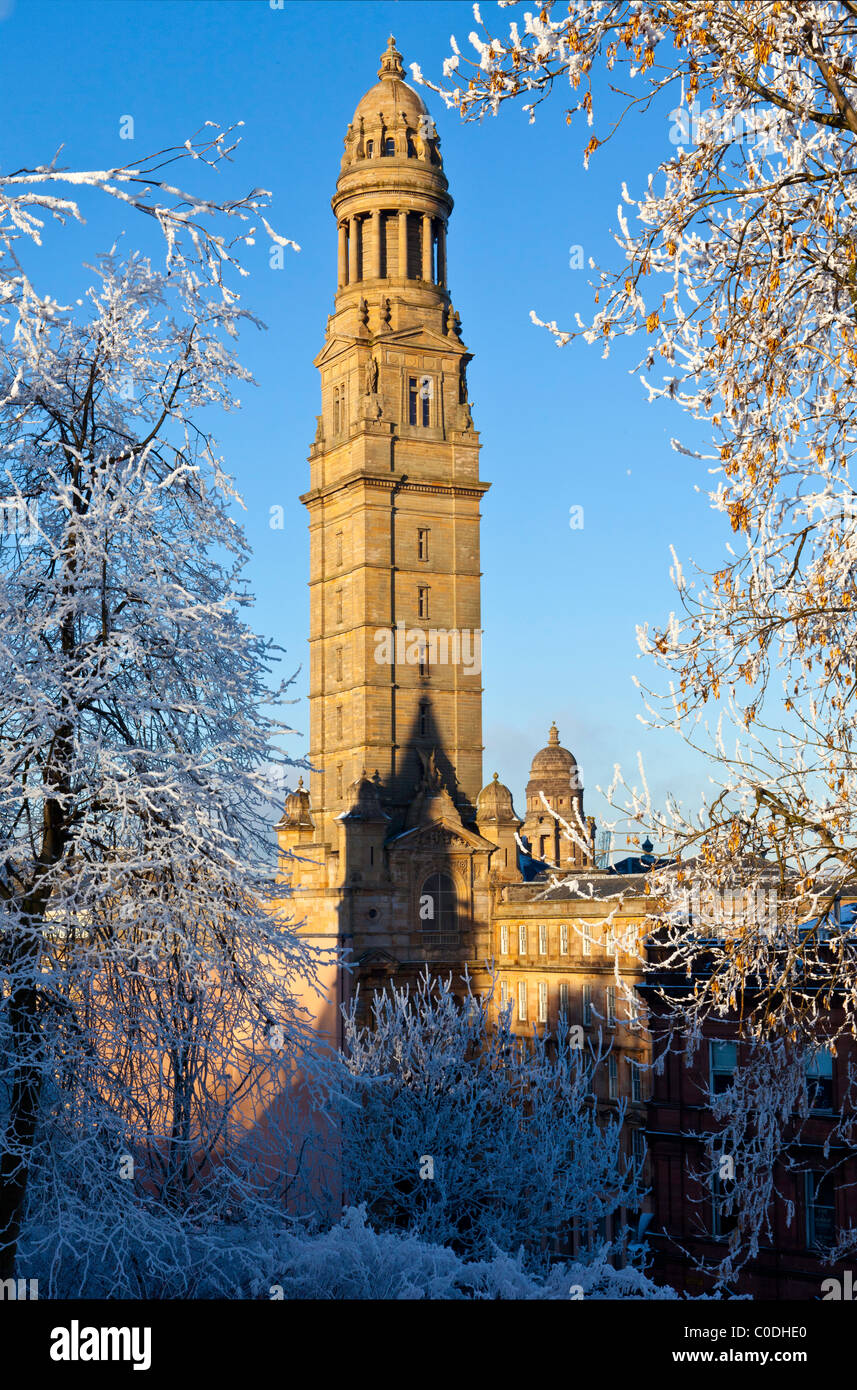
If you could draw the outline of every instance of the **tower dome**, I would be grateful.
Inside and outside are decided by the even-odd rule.
[[[530,777],[526,787],[526,816],[523,834],[532,847],[535,859],[566,867],[581,866],[594,860],[595,823],[591,817],[584,819],[582,781],[577,763],[571,752],[560,744],[557,726],[553,723],[549,732],[547,745],[537,752],[532,761]],[[574,828],[571,840],[562,827],[562,821]],[[584,851],[578,841],[581,836],[589,842],[589,848]]]
[[[363,821],[380,823],[390,820],[380,803],[379,787],[376,772],[375,779],[370,779],[364,769],[361,776],[349,787],[349,805],[347,810],[340,815],[339,820]]]
[[[498,775],[495,771],[492,781],[481,790],[477,799],[477,823],[482,824],[514,822],[516,826],[521,823],[515,813],[511,790],[500,782]]]
[[[547,791],[546,783],[560,781],[565,789],[570,785],[577,786],[577,763],[570,751],[560,745],[557,726],[554,721],[549,732],[548,744],[536,753],[531,764],[531,783],[537,783]]]
[[[446,230],[453,204],[442,165],[439,136],[422,97],[405,81],[401,57],[392,35],[382,56],[377,81],[359,101],[346,133],[341,168],[332,204],[339,234],[336,310],[348,310],[363,302],[367,303],[398,288],[424,292],[424,304],[446,312],[450,308],[446,288]]]

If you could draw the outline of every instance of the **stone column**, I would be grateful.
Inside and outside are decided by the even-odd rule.
[[[442,219],[438,221],[437,238],[437,284],[444,290],[447,286],[446,241],[446,223]]]
[[[428,283],[432,283],[432,220],[429,214],[423,214],[422,221],[422,279]]]
[[[380,278],[382,273],[382,247],[383,225],[382,213],[379,209],[372,213],[374,242],[372,272],[374,278]]]
[[[357,282],[359,278],[358,244],[359,228],[359,222],[357,217],[351,217],[349,221],[349,258],[348,275],[349,285]]]
[[[398,261],[399,275],[407,279],[408,273],[408,215],[406,210],[400,210],[398,216]]]
[[[347,284],[347,227],[345,221],[341,221],[338,225],[338,289],[342,289]]]

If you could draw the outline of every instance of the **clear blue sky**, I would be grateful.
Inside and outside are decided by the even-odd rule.
[[[642,749],[653,794],[672,790],[695,803],[709,771],[674,735],[650,733],[636,719],[642,704],[630,678],[647,674],[636,654],[635,623],[661,620],[675,604],[669,576],[671,540],[681,557],[719,558],[727,536],[694,484],[707,485],[703,467],[671,451],[669,437],[690,434],[676,407],[648,404],[626,354],[603,361],[599,349],[576,343],[562,350],[528,320],[530,309],[565,326],[590,306],[589,272],[569,269],[570,246],[603,263],[618,254],[611,238],[622,179],[637,190],[669,148],[666,112],[638,119],[583,170],[586,127],[565,125],[562,93],[541,108],[534,126],[514,107],[481,125],[465,125],[424,92],[437,121],[455,206],[448,240],[450,288],[473,360],[468,379],[482,441],[482,473],[493,485],[485,501],[482,538],[485,781],[495,769],[512,788],[520,814],[530,759],[545,740],[552,718],[583,768],[589,812],[605,811],[594,786],[608,783],[618,761],[636,778],[636,750]],[[206,120],[244,123],[243,142],[230,169],[218,177],[225,192],[263,186],[274,192],[274,226],[302,246],[281,271],[269,270],[266,247],[250,262],[244,300],[269,324],[265,335],[248,334],[242,353],[259,384],[245,393],[242,410],[217,422],[223,451],[248,507],[244,521],[255,553],[250,579],[257,598],[255,625],[286,648],[289,668],[301,665],[292,753],[305,753],[308,537],[299,494],[305,490],[320,389],[312,359],[319,348],[335,288],[336,236],[330,205],[347,125],[359,98],[372,83],[387,36],[392,30],[405,59],[437,78],[454,32],[463,50],[474,19],[464,0],[290,0],[278,11],[265,0],[0,0],[2,67],[0,159],[5,170],[48,160],[60,144],[71,167],[106,167],[187,139]],[[81,259],[109,246],[121,219],[92,202],[87,227],[46,241],[38,283],[60,295],[79,282]],[[499,29],[516,13],[487,3],[482,15]],[[126,217],[128,246],[142,244],[147,230]],[[134,116],[135,143],[120,139],[120,119]],[[569,508],[584,506],[584,529],[569,528]],[[285,507],[285,529],[268,526],[273,505]]]

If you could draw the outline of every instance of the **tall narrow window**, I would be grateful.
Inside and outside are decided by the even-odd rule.
[[[807,1245],[810,1248],[817,1245],[829,1245],[835,1242],[837,1229],[835,1210],[835,1189],[831,1175],[818,1171],[809,1171],[805,1174]]]
[[[395,139],[392,137],[388,137],[384,139],[383,152],[385,156],[390,157],[395,156]]]
[[[343,795],[343,770],[342,765],[338,765],[336,772],[336,795],[338,800],[341,800]]]
[[[343,531],[338,531],[335,537],[335,560],[337,567],[341,567],[343,563]]]
[[[712,1040],[709,1045],[710,1089],[712,1095],[718,1095],[728,1090],[732,1083],[733,1075],[737,1065],[737,1045],[733,1042],[718,1040]]]
[[[418,725],[420,737],[424,738],[428,736],[429,728],[429,708],[427,702],[421,701],[419,708],[419,718]]]
[[[340,429],[340,391],[339,387],[334,387],[333,392],[333,431],[334,435],[338,434]]]
[[[418,617],[426,620],[429,616],[429,588],[426,586],[420,586],[417,591],[418,601]]]
[[[541,1023],[547,1023],[548,1019],[548,986],[546,981],[539,981],[538,988],[538,1021]]]
[[[592,943],[591,928],[588,923],[584,923],[581,930],[581,947],[583,956],[590,956]]]
[[[432,933],[438,933],[449,940],[458,935],[458,915],[457,894],[454,882],[450,875],[438,872],[429,876],[423,884],[420,895],[419,913],[423,930]]]
[[[829,1048],[817,1048],[805,1062],[809,1103],[812,1108],[824,1111],[833,1111],[833,1055]]]
[[[341,589],[336,591],[336,620],[337,624],[342,624],[343,620],[343,594]]]
[[[548,933],[546,924],[539,924],[538,930],[539,954],[547,956],[548,951]]]
[[[508,981],[502,980],[500,988],[500,998],[501,1008],[504,1009],[508,1007],[510,1002],[510,991]]]
[[[520,981],[518,985],[518,1017],[519,1021],[523,1022],[527,1020],[527,985],[525,981]]]
[[[343,736],[343,714],[342,705],[337,706],[336,715],[336,725],[337,739],[341,740]]]
[[[618,1070],[617,1059],[615,1055],[611,1054],[608,1059],[608,1095],[610,1099],[616,1099],[618,1096]]]
[[[608,955],[615,956],[616,952],[616,939],[614,929],[611,923],[607,925],[605,932],[604,947],[605,951]]]
[[[430,533],[428,528],[421,528],[417,530],[417,556],[420,561],[427,561],[429,558],[429,541]]]
[[[428,650],[424,640],[420,640],[418,667],[418,673],[420,677],[428,677],[430,668]]]
[[[418,384],[416,378],[410,378],[408,389],[408,422],[410,426],[416,426],[418,419]]]
[[[639,1128],[635,1128],[631,1131],[632,1137],[632,1154],[634,1161],[637,1165],[642,1165],[645,1158],[646,1147],[644,1131]]]
[[[519,924],[518,933],[518,951],[519,955],[527,955],[527,928],[525,924]]]
[[[584,984],[582,988],[582,1020],[583,1026],[591,1026],[592,1022],[592,986],[589,984]]]
[[[730,1210],[730,1197],[734,1190],[734,1179],[722,1178],[718,1169],[713,1175],[711,1184],[712,1204],[712,1233],[717,1239],[727,1236],[736,1228],[738,1216],[733,1203]]]
[[[423,376],[420,380],[419,389],[421,426],[426,427],[430,426],[430,404],[433,391],[433,379],[429,376]]]
[[[641,1028],[642,1024],[640,1012],[640,1001],[635,988],[631,989],[629,1003],[629,1011],[628,1024],[629,1028],[636,1030]]]
[[[568,1014],[569,987],[567,982],[561,982],[559,986],[559,1013],[567,1019]]]
[[[366,142],[366,156],[370,158],[374,156],[374,140],[371,139]]]
[[[502,923],[500,929],[500,951],[502,955],[509,955],[509,928],[507,923]]]
[[[561,924],[559,929],[560,933],[560,940],[559,949],[561,955],[567,955],[569,947],[568,924]]]
[[[634,1058],[629,1059],[631,1070],[631,1099],[635,1102],[642,1102],[642,1073],[640,1065]]]
[[[606,989],[606,1022],[608,1027],[615,1027],[616,1023],[616,986],[608,986]]]

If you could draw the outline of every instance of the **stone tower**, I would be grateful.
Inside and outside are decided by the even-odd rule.
[[[432,958],[463,959],[475,950],[475,923],[489,921],[488,898],[477,903],[494,846],[474,826],[482,762],[479,521],[481,498],[489,486],[478,478],[479,441],[466,395],[469,356],[447,286],[447,227],[452,205],[434,124],[421,97],[405,82],[401,58],[391,36],[375,84],[360,101],[347,131],[341,169],[332,203],[338,242],[337,286],[323,347],[315,360],[321,379],[321,410],[310,455],[310,488],[303,496],[310,525],[310,792],[293,795],[278,829],[281,848],[295,858],[282,864],[309,930],[352,947],[359,960],[382,959],[394,973]]]
[[[392,38],[380,64],[379,82],[361,99],[347,133],[341,171],[332,203],[338,231],[338,286],[323,348],[315,360],[321,376],[322,412],[310,457],[311,489],[302,499],[309,510],[311,543],[310,718],[311,803],[318,829],[331,836],[331,820],[347,808],[348,787],[365,770],[379,773],[385,805],[394,819],[410,804],[420,773],[418,750],[435,751],[442,778],[465,819],[471,818],[481,783],[481,713],[479,503],[487,487],[478,477],[478,437],[472,425],[466,391],[467,354],[446,286],[446,228],[452,205],[433,123],[420,96],[404,82],[400,56]],[[458,634],[458,661],[449,637],[443,649],[419,651],[420,634],[434,629]]]

